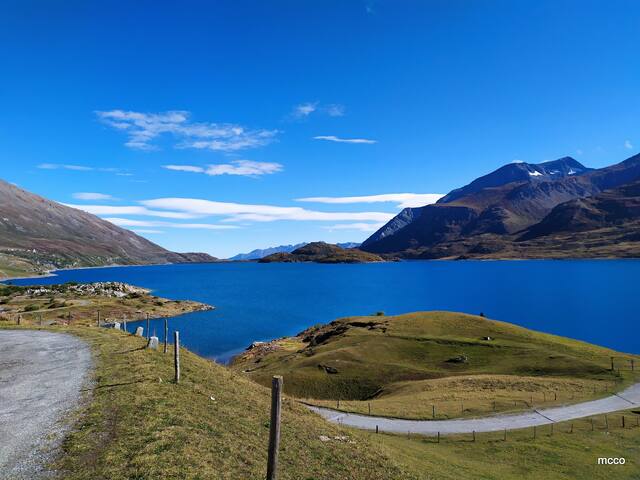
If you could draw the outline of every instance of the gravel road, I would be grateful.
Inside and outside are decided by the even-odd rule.
[[[617,394],[602,399],[575,404],[538,410],[517,414],[492,415],[488,417],[452,420],[405,420],[345,413],[330,409],[308,406],[312,410],[331,422],[363,429],[375,430],[377,425],[380,431],[405,434],[408,432],[430,436],[435,435],[439,432],[443,434],[501,431],[505,429],[509,430],[544,425],[569,420],[618,411],[640,406],[640,382]]]
[[[89,346],[76,337],[66,334],[29,330],[0,330],[0,478],[14,480],[47,478],[52,474],[45,469],[46,464],[55,457],[58,447],[70,425],[66,419],[69,413],[80,403],[82,387],[88,382],[88,375],[92,362]]]

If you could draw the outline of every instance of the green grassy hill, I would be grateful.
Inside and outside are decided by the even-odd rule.
[[[340,409],[367,413],[370,407],[374,414],[413,418],[431,418],[435,404],[438,418],[448,418],[499,410],[516,410],[542,404],[584,399],[605,395],[607,391],[619,388],[630,381],[629,356],[590,344],[534,331],[478,316],[446,312],[419,312],[392,317],[376,316],[346,318],[306,330],[296,337],[257,346],[235,359],[233,368],[260,383],[266,384],[273,374],[282,374],[287,379],[285,392],[321,405],[336,407],[340,399]],[[615,356],[617,365],[623,367],[621,372],[610,370],[610,356]]]

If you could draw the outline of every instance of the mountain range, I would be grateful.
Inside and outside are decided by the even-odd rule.
[[[569,156],[541,164],[510,163],[451,192],[434,204],[416,208],[406,208],[366,240],[360,247],[364,251],[403,258],[525,258],[584,256],[640,256],[640,244],[634,244],[632,230],[640,216],[636,207],[640,177],[640,155],[635,155],[620,163],[600,169],[588,168]],[[596,241],[596,230],[605,235],[606,240]]]
[[[202,253],[178,253],[169,251],[146,239],[86,212],[59,204],[21,189],[0,179],[0,276],[24,273],[37,273],[56,268],[81,267],[91,266],[172,263],[207,262],[215,261],[215,257]]]

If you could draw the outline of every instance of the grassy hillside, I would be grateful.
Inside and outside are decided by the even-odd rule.
[[[436,419],[516,410],[602,396],[631,382],[630,356],[586,343],[533,331],[513,325],[476,316],[446,312],[418,312],[394,317],[376,316],[346,318],[304,331],[297,337],[279,340],[250,349],[234,361],[233,368],[260,383],[266,384],[273,374],[283,374],[287,380],[285,387],[287,393],[314,403],[350,411],[375,414],[408,418],[432,418],[435,406]],[[610,371],[611,355],[620,371]]]
[[[173,383],[173,358],[171,354],[146,350],[144,340],[118,331],[88,327],[57,328],[77,335],[89,342],[93,348],[96,368],[88,404],[80,414],[77,426],[64,443],[64,455],[56,465],[65,480],[94,479],[262,479],[265,474],[269,427],[270,391],[220,366],[182,349],[181,356],[182,375],[180,384]],[[295,402],[286,399],[283,404],[280,479],[414,479],[419,477],[408,473],[379,448],[372,444],[364,433],[350,431],[328,424]]]

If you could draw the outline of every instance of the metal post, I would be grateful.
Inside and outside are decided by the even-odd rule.
[[[280,428],[281,406],[282,401],[281,396],[283,380],[282,376],[274,376],[272,379],[272,391],[271,414],[267,472],[267,480],[276,480],[277,476],[278,454],[280,438]]]

